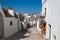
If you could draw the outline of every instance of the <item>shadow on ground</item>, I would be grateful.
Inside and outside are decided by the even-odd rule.
[[[17,40],[29,37],[30,36],[24,36],[24,34],[25,34],[29,31],[25,29],[26,30],[23,30],[14,34],[9,37],[4,39],[5,40]]]

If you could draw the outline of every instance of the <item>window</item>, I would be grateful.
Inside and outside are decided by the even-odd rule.
[[[10,21],[10,25],[12,26],[12,21]]]

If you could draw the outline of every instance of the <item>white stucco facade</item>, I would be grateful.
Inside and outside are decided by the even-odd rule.
[[[3,28],[1,27],[3,29],[3,34],[4,36],[2,37],[7,37],[17,32],[18,32],[18,19],[14,17],[5,17],[4,11],[3,10],[1,6],[0,7],[0,13],[2,14],[3,18]],[[2,29],[1,31],[0,34],[2,32]],[[0,19],[1,19],[1,18],[0,17]],[[0,35],[0,36],[1,36],[2,35]]]
[[[5,9],[2,8],[0,5],[0,37],[8,37],[16,33],[16,32],[21,31],[23,29],[23,30],[27,28],[27,21],[25,20],[25,21],[21,21],[19,17],[16,17],[17,15],[14,14],[14,10],[12,9],[12,10],[9,9],[9,10],[5,11]],[[7,11],[9,11],[7,12]],[[10,12],[8,13],[8,12]],[[6,12],[6,13],[5,12]],[[21,24],[22,23],[22,24]],[[23,27],[22,27],[23,26]]]
[[[18,18],[19,22],[18,20],[18,30],[21,31],[21,26],[22,28],[21,23],[21,22]]]
[[[16,18],[12,17],[8,18],[10,17],[5,17],[4,20],[4,37],[7,37],[17,32],[18,32],[18,20]],[[10,25],[10,21],[12,21],[12,25]]]
[[[27,20],[24,20],[24,29],[28,28],[27,27]]]
[[[54,34],[56,36],[56,40],[60,40],[60,20],[59,22],[60,18],[59,19],[60,15],[60,0],[46,0],[44,4],[43,3],[43,0],[42,1],[43,6],[42,4],[42,13],[43,15],[45,11],[45,7],[47,10],[46,11],[46,15],[47,15],[45,19],[47,23],[48,24],[46,25],[51,24],[51,40],[54,40],[53,37]],[[48,34],[46,33],[49,32],[48,27],[47,25],[47,29],[48,31],[45,33]],[[46,36],[49,37],[47,35]]]
[[[39,25],[40,25],[40,20],[38,20],[37,23],[37,28],[41,34],[41,29]]]

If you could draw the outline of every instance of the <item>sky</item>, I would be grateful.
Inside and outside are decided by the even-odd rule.
[[[13,8],[16,12],[27,13],[34,13],[32,14],[40,13],[42,10],[42,0],[1,0],[4,2],[1,2],[1,3],[3,7],[7,7],[7,5],[8,5]]]

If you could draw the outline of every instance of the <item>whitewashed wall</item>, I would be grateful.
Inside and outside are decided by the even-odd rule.
[[[23,27],[23,29],[26,29],[27,27],[27,22],[25,20],[23,23],[22,21]]]
[[[38,20],[37,23],[37,28],[41,34],[41,30],[39,24],[40,26],[40,20]]]
[[[21,21],[19,19],[18,24],[18,30],[21,31],[21,27],[23,27],[21,25]]]
[[[53,29],[52,27],[52,31],[54,28],[54,33],[56,34],[57,40],[60,40],[60,0],[53,0],[54,4],[53,5],[53,16],[52,14],[53,18],[52,22],[54,27]],[[52,32],[53,34],[53,31]]]
[[[46,13],[47,11],[46,16],[47,14],[46,19],[47,24],[51,24],[51,40],[53,40],[53,35],[57,36],[56,37],[56,40],[60,40],[60,0],[47,0],[43,6],[42,7],[42,13],[44,13],[44,8],[48,9],[47,10]],[[47,32],[49,32],[48,30]],[[42,0],[42,1],[43,1],[44,0]],[[47,25],[47,27],[48,27],[48,26]]]
[[[17,32],[18,32],[18,20],[16,18],[10,17],[11,18],[8,17],[6,18],[4,18],[4,36],[7,37]],[[12,26],[10,25],[10,21],[12,21]]]

